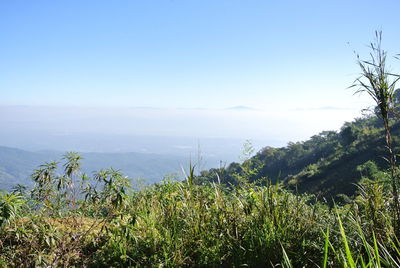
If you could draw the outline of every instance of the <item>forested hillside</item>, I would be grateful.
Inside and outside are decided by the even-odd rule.
[[[205,183],[210,181],[217,182],[219,178],[222,183],[236,185],[241,182],[239,178],[244,176],[251,182],[257,182],[264,185],[268,180],[273,183],[282,182],[285,187],[296,193],[309,193],[321,198],[341,200],[343,194],[352,197],[357,189],[356,184],[363,178],[374,179],[385,174],[380,171],[389,167],[385,159],[386,153],[383,124],[375,114],[344,124],[340,131],[325,131],[313,136],[309,140],[302,142],[289,143],[286,147],[279,148],[267,147],[261,150],[254,156],[242,163],[231,163],[225,168],[213,169],[201,172],[200,176],[196,178],[197,183]],[[392,128],[394,145],[397,145],[399,140],[400,124],[396,123]]]

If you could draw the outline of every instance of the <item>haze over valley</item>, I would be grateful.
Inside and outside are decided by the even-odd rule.
[[[17,106],[0,106],[0,124],[6,126],[0,133],[1,145],[22,150],[16,153],[19,158],[27,157],[26,162],[22,161],[19,166],[12,159],[11,155],[3,154],[13,166],[0,164],[1,170],[0,179],[7,189],[14,183],[30,184],[29,176],[33,169],[45,162],[59,160],[63,152],[76,151],[84,156],[84,171],[90,173],[105,167],[116,168],[133,179],[139,177],[148,183],[161,181],[167,174],[174,174],[178,178],[183,178],[182,167],[187,167],[190,161],[196,165],[197,172],[226,165],[232,162],[238,162],[245,142],[250,139],[256,152],[266,146],[281,147],[294,140],[305,139],[327,127],[339,128],[345,119],[349,120],[359,112],[355,109],[344,107],[317,107],[313,109],[290,108],[279,111],[271,111],[243,106],[235,106],[222,109],[133,107],[129,108],[113,107],[92,107],[87,108],[70,106],[65,107],[21,105]],[[316,126],[311,120],[298,121],[308,114],[316,120],[315,111],[322,117],[330,118],[330,120],[320,120],[320,125]],[[272,127],[285,121],[285,127],[279,128]],[[303,125],[310,125],[306,129]]]

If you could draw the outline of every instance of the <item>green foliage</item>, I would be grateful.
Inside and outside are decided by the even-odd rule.
[[[0,226],[7,224],[19,217],[23,208],[25,205],[25,201],[22,195],[17,194],[4,192],[0,192]]]
[[[90,195],[90,199],[92,202],[98,205],[102,205],[106,207],[111,204],[111,208],[114,212],[118,211],[124,207],[127,197],[127,192],[130,188],[130,180],[126,177],[120,172],[111,168],[97,172],[94,176],[95,181],[103,185],[100,192],[95,189],[95,186],[89,185],[87,189],[91,189],[86,191],[86,201]]]

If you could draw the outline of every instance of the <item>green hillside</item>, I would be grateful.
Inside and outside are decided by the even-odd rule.
[[[384,130],[378,117],[372,116],[358,119],[350,123],[344,124],[340,131],[325,131],[317,135],[312,136],[309,140],[302,142],[290,143],[285,147],[279,148],[265,147],[254,156],[240,164],[232,163],[225,168],[204,171],[196,179],[198,183],[206,183],[210,181],[218,182],[218,177],[222,183],[235,185],[239,183],[238,177],[246,177],[251,182],[259,182],[263,184],[267,180],[273,183],[282,182],[286,188],[299,193],[310,193],[322,198],[329,200],[340,197],[344,194],[348,196],[353,196],[357,188],[356,183],[366,176],[372,178],[377,171],[375,164],[381,169],[387,168],[388,164],[383,158],[388,155],[385,147]],[[400,127],[399,122],[392,127],[394,145],[398,144]]]

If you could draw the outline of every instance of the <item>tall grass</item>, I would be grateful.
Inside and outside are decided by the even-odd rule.
[[[0,263],[21,267],[42,266],[52,267],[71,266],[106,267],[160,267],[225,267],[260,267],[398,267],[400,262],[399,245],[392,227],[390,205],[382,197],[384,189],[373,184],[363,185],[364,192],[349,205],[332,208],[315,201],[312,196],[299,196],[291,194],[278,185],[258,186],[246,183],[231,190],[220,184],[197,185],[184,182],[165,181],[160,184],[151,186],[142,190],[121,195],[98,192],[98,198],[77,201],[74,207],[69,207],[69,213],[48,213],[49,206],[34,206],[30,209],[23,209],[22,199],[29,208],[28,198],[17,193],[15,207],[8,210],[20,213],[4,214],[8,218],[0,227]],[[1,195],[0,203],[4,208],[13,206],[8,195]],[[99,173],[97,177],[109,182],[113,171]],[[106,184],[102,191],[121,191]],[[376,197],[371,200],[364,194],[376,191]],[[379,207],[379,212],[372,210]]]

